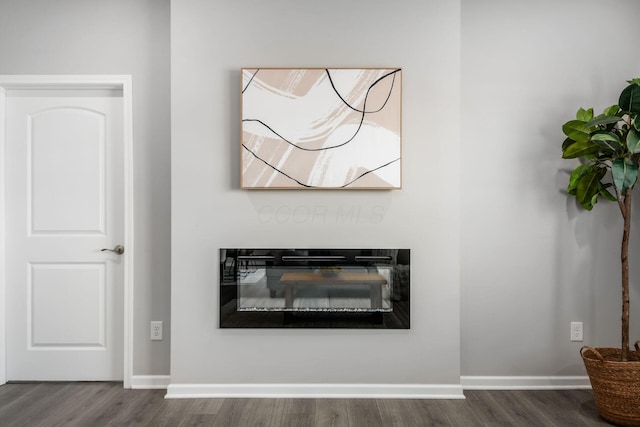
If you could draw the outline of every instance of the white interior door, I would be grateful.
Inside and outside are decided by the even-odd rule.
[[[6,90],[6,296],[7,349],[6,362],[7,380],[123,380],[123,333],[124,329],[123,300],[124,258],[113,252],[100,250],[124,244],[123,100],[121,91],[84,91],[70,90]]]

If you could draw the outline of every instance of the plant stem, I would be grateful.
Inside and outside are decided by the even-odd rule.
[[[624,225],[621,249],[622,283],[622,311],[621,326],[622,334],[621,361],[626,362],[629,356],[629,265],[628,258],[629,240],[631,224],[631,198],[632,192],[629,188],[624,195],[624,201],[620,206],[624,221]]]

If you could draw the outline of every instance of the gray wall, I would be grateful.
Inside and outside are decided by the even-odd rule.
[[[0,4],[0,74],[129,74],[133,75],[135,191],[135,220],[136,258],[134,308],[134,346],[133,375],[169,374],[170,268],[170,171],[169,0],[61,0],[57,1],[41,0],[2,0]],[[165,320],[166,340],[152,343],[149,339],[149,320]]]
[[[374,383],[453,384],[459,382],[459,152],[459,3],[447,0],[376,2],[330,0],[319,2],[241,0],[232,2],[172,1],[172,326],[171,371],[172,383]],[[403,190],[397,191],[239,191],[239,157],[240,67],[257,66],[403,66]],[[403,247],[412,248],[412,328],[406,331],[338,330],[222,330],[218,328],[218,247],[275,247]],[[360,213],[346,222],[336,212],[353,208]],[[297,210],[298,215],[269,216],[270,209]]]
[[[173,326],[172,366],[173,382],[311,381],[386,381],[396,374],[398,382],[450,383],[462,375],[583,375],[577,351],[581,344],[568,342],[570,320],[585,321],[585,343],[618,346],[619,324],[618,254],[620,219],[614,205],[598,205],[592,213],[583,212],[562,193],[571,163],[560,159],[561,126],[579,106],[602,108],[614,102],[626,79],[640,76],[640,56],[624,57],[639,37],[640,3],[634,0],[539,1],[487,0],[378,2],[361,21],[357,9],[371,6],[369,1],[294,2],[285,0],[221,2],[173,1],[173,212]],[[169,6],[166,0],[5,1],[0,2],[0,74],[133,74],[134,82],[136,189],[136,269],[134,375],[169,373],[169,340],[151,343],[148,339],[148,320],[169,320],[170,289]],[[247,192],[238,190],[239,67],[246,66],[400,65],[404,70],[404,189],[390,192]],[[216,250],[222,246],[276,245],[289,246],[404,246],[413,248],[413,327],[409,332],[292,331],[222,331],[217,329]],[[347,363],[336,374],[322,366],[310,377],[282,376],[273,359],[290,358],[298,366],[320,355],[329,363]],[[638,325],[640,291],[637,278],[633,282],[632,337],[640,337]],[[348,354],[364,356],[358,367],[325,352],[329,346],[343,346]],[[399,351],[408,361],[380,375],[378,356],[395,361]],[[264,216],[264,212],[280,207],[326,214]],[[254,371],[215,368],[215,361],[226,367],[252,363]],[[349,222],[337,215],[338,209],[360,212]],[[605,30],[595,23],[604,16],[611,17]],[[380,343],[396,347],[379,355]],[[637,242],[640,225],[636,220],[632,244]],[[253,357],[257,347],[264,355],[257,363]]]
[[[640,34],[640,1],[571,0],[560,1],[464,0],[462,4],[462,219],[461,340],[462,375],[585,375],[577,350],[583,345],[619,346],[620,292],[619,249],[623,223],[616,205],[602,200],[589,214],[565,195],[569,170],[579,163],[561,159],[562,124],[573,118],[578,107],[595,107],[599,114],[604,107],[615,104],[628,79],[640,76],[640,56],[632,52]],[[640,278],[637,260],[640,225],[636,219],[632,239],[632,323],[636,326],[631,337],[640,338]],[[569,322],[584,321],[585,343],[569,342]]]

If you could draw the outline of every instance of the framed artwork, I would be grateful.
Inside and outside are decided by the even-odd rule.
[[[401,104],[402,70],[398,68],[331,69],[327,68],[243,68],[241,82],[242,116],[241,129],[241,188],[247,189],[401,189]]]

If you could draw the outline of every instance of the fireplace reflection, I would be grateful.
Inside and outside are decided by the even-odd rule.
[[[373,328],[409,329],[409,249],[220,249],[221,270],[220,281],[220,326],[224,328],[249,327]]]

